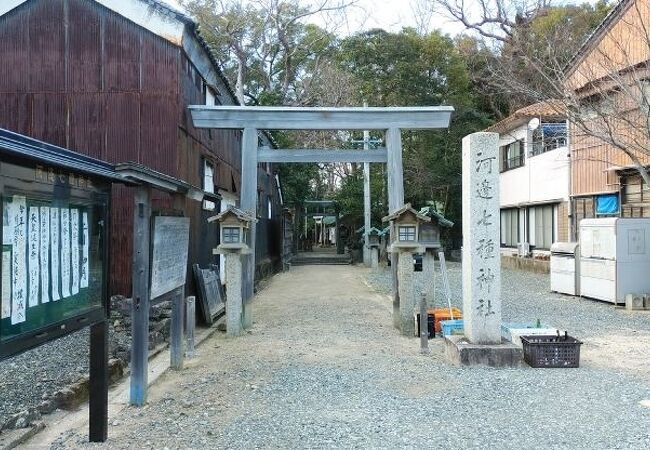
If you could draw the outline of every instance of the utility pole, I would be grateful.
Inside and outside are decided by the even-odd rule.
[[[363,170],[364,182],[364,239],[363,258],[365,267],[370,267],[371,263],[370,259],[369,235],[368,234],[371,227],[371,204],[370,181],[370,162],[364,162]],[[365,151],[368,151],[370,147],[370,141],[369,131],[365,130],[363,134],[363,147]],[[367,102],[364,102],[364,107],[368,106]]]
[[[366,267],[371,267],[371,257],[370,253],[368,232],[371,227],[371,203],[370,180],[370,163],[364,161],[363,170],[364,192],[364,234],[363,238],[364,242],[363,249],[363,260]],[[363,133],[363,141],[351,140],[351,144],[356,144],[363,143],[363,149],[369,151],[371,147],[371,144],[375,146],[381,144],[382,140],[371,140],[369,131],[365,130]],[[367,102],[364,102],[364,108],[368,107]]]

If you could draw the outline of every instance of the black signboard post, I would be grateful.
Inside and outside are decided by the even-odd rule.
[[[0,361],[83,328],[90,327],[90,362],[89,441],[102,442],[107,439],[108,406],[108,273],[110,200],[111,182],[122,182],[110,165],[73,152],[0,129],[0,202],[2,229],[2,257],[0,261],[1,312],[0,325]]]

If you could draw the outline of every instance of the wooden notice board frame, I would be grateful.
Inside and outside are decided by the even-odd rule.
[[[11,284],[10,294],[11,310],[23,315],[12,318],[9,325],[12,329],[5,339],[0,338],[0,361],[59,338],[86,327],[90,327],[89,396],[89,441],[102,442],[107,439],[108,421],[108,332],[109,300],[108,290],[110,210],[110,195],[113,182],[124,183],[110,164],[5,130],[0,129],[0,208],[6,208],[10,199],[14,224],[13,236],[22,237],[11,241],[12,251],[19,249],[23,253],[11,261]],[[29,212],[27,198],[34,202],[31,207],[39,209],[39,215],[46,208],[57,210],[57,221],[49,224],[38,223],[41,231],[45,225],[58,224],[56,228],[50,226],[46,254],[61,267],[41,264],[42,242],[47,233],[23,242],[22,235],[36,228],[35,212],[30,218],[35,222],[25,224],[25,211]],[[69,301],[71,311],[62,306],[66,299],[81,295],[82,287],[88,289],[86,302]],[[31,271],[27,280],[22,279],[30,268],[37,267],[34,252],[38,252],[40,277],[36,277]],[[30,307],[39,321],[33,326],[21,326],[30,318]],[[6,316],[0,324],[0,337],[7,326]],[[20,302],[28,293],[29,299],[26,310]],[[29,289],[38,284],[40,293],[36,294]],[[0,222],[9,217],[3,209]],[[20,283],[15,282],[15,274],[20,271]],[[93,209],[85,213],[79,204]],[[101,263],[101,268],[93,270],[94,263]],[[54,290],[62,294],[55,300]],[[42,278],[44,273],[51,275],[50,279]],[[14,291],[22,293],[20,297],[14,296]],[[84,247],[87,238],[90,247]],[[0,259],[0,269],[5,269]],[[5,230],[3,222],[3,245]]]

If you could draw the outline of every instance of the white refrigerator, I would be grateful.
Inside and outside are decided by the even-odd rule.
[[[624,304],[626,294],[631,293],[641,294],[650,292],[650,218],[599,218],[595,219],[583,219],[580,223],[580,292],[583,296],[618,304]]]

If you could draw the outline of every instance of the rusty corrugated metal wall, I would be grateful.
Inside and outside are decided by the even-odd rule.
[[[202,158],[206,157],[216,164],[218,186],[232,191],[232,180],[238,178],[240,133],[233,131],[210,131],[193,129],[185,106],[203,102],[200,80],[189,81],[187,61],[181,49],[91,0],[31,0],[0,18],[0,127],[5,128],[111,162],[135,161],[202,187]],[[111,283],[113,293],[130,294],[132,232],[132,195],[128,188],[117,186],[113,192]],[[207,213],[196,202],[187,205],[185,213],[192,219],[190,261],[204,264],[214,260],[210,253],[216,232],[203,226]],[[169,198],[161,194],[154,197],[154,208],[166,209],[172,207]]]

